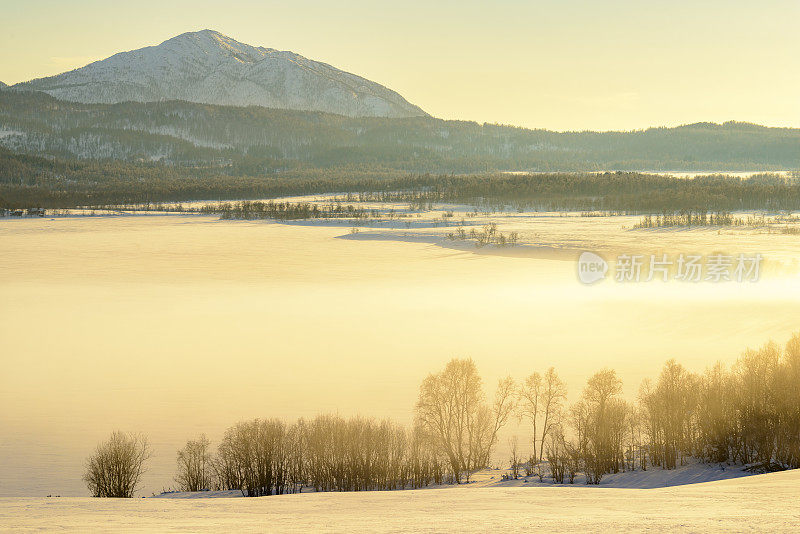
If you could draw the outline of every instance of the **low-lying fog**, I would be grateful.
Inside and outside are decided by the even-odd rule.
[[[155,452],[142,490],[146,495],[172,485],[175,452],[188,438],[204,432],[216,441],[227,426],[243,418],[280,416],[292,419],[321,412],[358,413],[410,422],[420,380],[458,355],[475,358],[490,396],[497,378],[510,373],[519,377],[555,365],[575,399],[588,376],[603,367],[615,368],[624,381],[626,394],[634,396],[643,377],[656,375],[664,361],[672,357],[697,372],[719,359],[731,363],[743,350],[773,339],[783,344],[800,326],[800,278],[793,274],[773,274],[756,283],[615,283],[612,279],[589,287],[577,281],[575,260],[583,249],[628,250],[641,243],[645,251],[668,242],[670,251],[690,253],[718,248],[734,253],[760,251],[768,261],[773,250],[784,264],[800,253],[800,236],[718,231],[625,230],[631,218],[560,217],[530,232],[529,241],[560,248],[560,254],[512,254],[509,248],[444,247],[420,240],[369,239],[370,228],[352,235],[348,226],[273,223],[268,221],[219,221],[217,217],[190,215],[0,219],[0,407],[0,495],[87,495],[81,479],[83,464],[97,442],[116,429],[147,433]]]

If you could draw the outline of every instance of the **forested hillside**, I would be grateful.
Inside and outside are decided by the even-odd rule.
[[[530,174],[484,173],[469,175],[434,174],[350,167],[318,169],[299,169],[266,176],[230,175],[222,168],[212,165],[190,167],[146,162],[63,160],[16,153],[0,148],[0,208],[40,207],[53,208],[197,200],[261,199],[325,193],[356,193],[362,200],[389,201],[418,205],[436,202],[459,203],[496,209],[573,210],[609,210],[633,213],[660,213],[726,211],[762,209],[791,211],[800,209],[800,181],[797,173],[788,177],[772,174],[759,174],[747,179],[715,175],[684,179],[669,176],[617,171],[612,173],[552,173]]]
[[[555,132],[462,121],[448,121],[427,117],[399,118],[351,118],[332,114],[251,107],[216,106],[176,101],[149,103],[87,104],[60,101],[42,93],[7,91],[0,92],[0,145],[13,151],[69,159],[121,160],[132,162],[158,162],[164,165],[218,167],[231,176],[261,176],[304,168],[357,167],[363,169],[391,169],[415,172],[458,173],[516,170],[550,171],[639,170],[779,170],[800,168],[800,129],[770,128],[745,123],[701,124],[628,132]]]

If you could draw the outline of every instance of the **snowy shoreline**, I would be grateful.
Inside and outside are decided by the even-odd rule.
[[[484,469],[473,474],[469,483],[458,485],[447,484],[433,485],[418,490],[461,488],[469,489],[480,488],[563,488],[568,487],[638,489],[654,489],[707,483],[763,475],[746,470],[745,466],[703,463],[691,459],[687,464],[671,470],[663,469],[659,467],[650,467],[646,471],[638,470],[605,475],[599,485],[585,484],[585,477],[581,475],[577,476],[574,484],[555,484],[546,477],[542,483],[536,476],[521,476],[517,479],[503,479],[512,473],[510,469]],[[147,498],[170,499],[239,498],[245,496],[238,489],[227,491],[201,491],[195,492],[167,491]],[[317,493],[306,487],[302,494]],[[395,491],[413,491],[409,489],[400,489]]]

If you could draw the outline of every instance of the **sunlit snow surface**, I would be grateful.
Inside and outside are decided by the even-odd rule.
[[[445,489],[384,492],[330,493],[288,495],[246,499],[152,499],[108,500],[84,498],[0,498],[0,527],[10,531],[21,532],[42,530],[93,531],[177,531],[384,532],[473,532],[662,531],[669,530],[741,532],[790,532],[800,530],[800,507],[797,496],[800,485],[800,471],[790,471],[730,480],[658,489],[628,489],[576,486],[542,488],[510,487],[460,487]]]

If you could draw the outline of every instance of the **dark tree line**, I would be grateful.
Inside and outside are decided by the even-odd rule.
[[[708,226],[734,226],[744,224],[745,220],[737,218],[727,212],[714,212],[710,213],[699,211],[684,211],[671,214],[645,215],[640,222],[635,225],[634,228],[652,228],[675,227]]]
[[[223,203],[219,205],[206,205],[198,209],[198,213],[219,214],[222,219],[241,219],[245,220],[262,219],[288,220],[322,218],[363,218],[368,216],[370,212],[362,208],[358,208],[350,204],[332,203],[328,205],[311,204],[306,202],[246,201],[232,203]]]
[[[720,176],[704,176],[690,179],[622,172],[593,174],[589,173],[447,175],[413,174],[374,167],[296,170],[264,177],[228,175],[230,169],[211,166],[190,168],[153,163],[138,163],[62,160],[16,154],[0,149],[0,209],[95,207],[107,205],[145,205],[155,203],[205,200],[277,199],[281,197],[334,193],[346,194],[349,199],[363,201],[401,202],[420,207],[439,202],[466,204],[489,210],[542,210],[655,214],[723,214],[739,210],[800,210],[800,180],[772,175],[758,175],[748,179]]]

